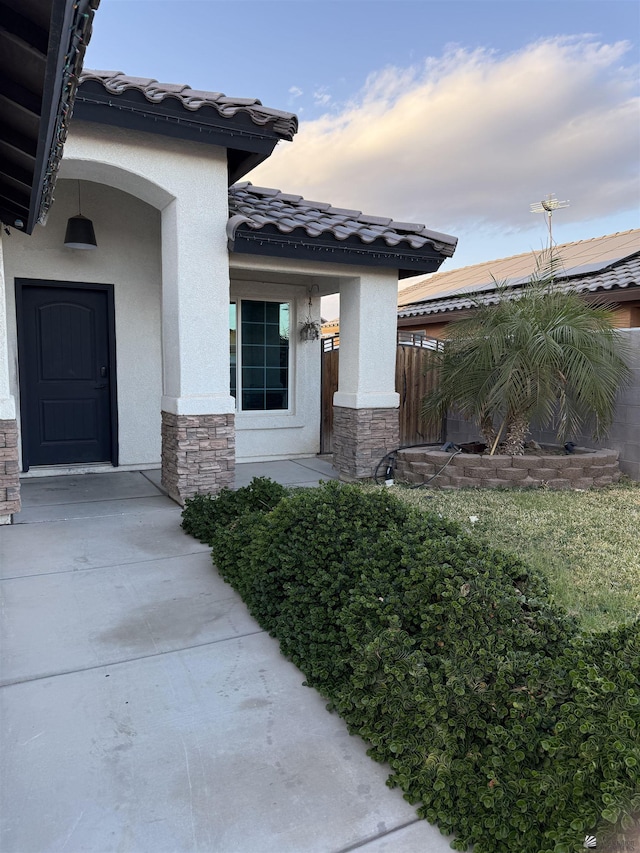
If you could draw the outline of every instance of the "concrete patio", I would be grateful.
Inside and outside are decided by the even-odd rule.
[[[326,712],[322,698],[302,685],[303,675],[279,654],[278,644],[257,626],[234,591],[220,580],[211,565],[208,549],[180,531],[180,509],[160,489],[158,472],[148,471],[23,479],[23,510],[12,526],[0,528],[0,558],[2,599],[1,730],[3,761],[1,799],[3,853],[105,853],[118,850],[127,853],[343,853],[356,849],[372,853],[442,853],[450,849],[447,839],[418,817],[399,792],[385,787],[386,769],[367,758],[365,744],[349,735],[341,719]],[[336,476],[327,460],[311,459],[238,466],[238,486],[261,474],[291,485],[310,485]]]

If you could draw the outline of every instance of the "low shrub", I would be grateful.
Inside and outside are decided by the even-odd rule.
[[[208,494],[198,494],[186,500],[182,515],[182,529],[203,543],[210,544],[218,529],[232,523],[243,514],[252,511],[265,512],[271,510],[287,493],[286,488],[268,478],[262,477],[254,477],[248,486],[235,490],[224,488],[215,496]]]
[[[210,534],[214,562],[242,596],[261,625],[280,640],[281,649],[344,718],[350,730],[370,744],[369,755],[391,765],[390,786],[400,786],[421,815],[457,837],[452,846],[461,851],[473,843],[475,853],[566,853],[581,850],[585,834],[630,827],[639,808],[640,636],[638,623],[611,632],[582,636],[573,620],[549,600],[544,579],[519,560],[466,535],[452,522],[414,510],[385,490],[364,492],[358,487],[333,483],[283,496],[269,512],[256,511],[254,500],[238,501],[239,512]]]

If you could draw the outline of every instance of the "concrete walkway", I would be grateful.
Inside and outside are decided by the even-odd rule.
[[[0,557],[2,601],[2,659],[0,672],[1,786],[1,850],[5,853],[197,853],[339,853],[357,849],[370,853],[444,853],[450,846],[437,830],[418,819],[399,791],[385,787],[386,769],[367,758],[365,744],[348,734],[343,721],[325,711],[323,699],[302,685],[303,675],[279,654],[278,645],[249,616],[241,600],[212,569],[208,549],[180,531],[180,509],[159,489],[157,472],[122,472],[23,480],[23,510],[14,525],[0,528]],[[289,483],[312,483],[335,475],[327,461],[312,459],[238,467],[238,485],[261,473]]]

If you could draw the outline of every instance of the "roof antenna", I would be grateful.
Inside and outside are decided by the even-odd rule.
[[[568,207],[570,201],[558,201],[554,193],[549,193],[545,199],[538,203],[532,203],[530,206],[530,212],[538,213],[541,212],[547,213],[547,225],[549,237],[549,251],[553,250],[552,219],[552,215],[555,210]]]

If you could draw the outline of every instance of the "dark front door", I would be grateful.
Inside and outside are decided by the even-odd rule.
[[[109,286],[79,286],[27,281],[18,281],[20,381],[24,468],[35,465],[51,465],[113,461],[112,362],[112,292]]]

